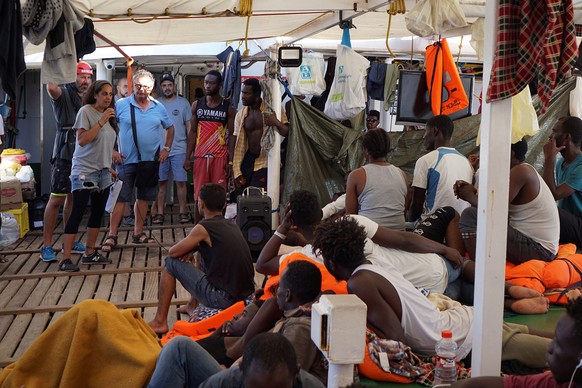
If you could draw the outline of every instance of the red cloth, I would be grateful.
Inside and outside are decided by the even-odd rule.
[[[529,388],[533,387],[540,388],[568,388],[568,383],[557,383],[553,376],[549,371],[545,373],[535,374],[536,375],[516,376],[511,375],[509,376],[505,376],[503,381],[504,385],[503,384],[504,388]]]
[[[577,46],[575,38],[574,16],[572,0],[499,0],[499,19],[498,42],[487,97],[488,102],[505,99],[517,94],[538,74],[538,94],[542,107],[541,113],[545,112],[549,104],[552,93],[556,85],[571,68],[577,55]]]

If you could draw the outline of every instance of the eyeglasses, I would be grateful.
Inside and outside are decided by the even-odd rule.
[[[373,122],[378,121],[380,120],[372,118],[368,118],[367,117],[366,122]]]
[[[142,89],[146,91],[151,91],[153,87],[153,86],[137,84],[134,84],[134,88],[138,90],[140,90]]]

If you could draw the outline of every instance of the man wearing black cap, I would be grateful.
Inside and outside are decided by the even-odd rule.
[[[82,107],[82,99],[92,82],[93,71],[90,65],[83,61],[77,63],[77,77],[74,83],[59,86],[51,83],[47,84],[47,91],[49,95],[57,127],[56,134],[51,162],[52,166],[51,173],[51,195],[44,212],[43,245],[40,251],[40,260],[48,262],[58,261],[53,249],[52,242],[53,233],[57,222],[59,210],[64,203],[63,220],[65,225],[72,209],[72,200],[70,176],[72,163],[71,162],[75,147],[75,134],[72,128],[75,122],[77,112]],[[62,262],[59,266],[59,270],[68,271],[79,270],[73,263]],[[78,241],[74,241],[73,252],[80,253],[85,252],[85,246]]]
[[[184,98],[176,95],[175,90],[175,82],[173,76],[169,73],[164,73],[160,79],[160,86],[162,93],[162,97],[160,101],[165,107],[174,125],[174,137],[167,161],[160,164],[159,176],[160,176],[158,197],[157,198],[157,211],[151,220],[155,224],[162,224],[164,220],[164,208],[170,170],[172,173],[173,179],[177,186],[177,193],[179,205],[179,215],[181,223],[186,223],[190,221],[190,217],[186,210],[187,194],[186,181],[187,183],[187,173],[183,166],[186,157],[187,139],[190,128],[190,121],[192,116],[189,102]]]

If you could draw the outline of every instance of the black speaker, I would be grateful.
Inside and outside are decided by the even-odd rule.
[[[272,235],[272,220],[271,216],[272,210],[272,202],[270,196],[254,193],[249,195],[242,195],[237,197],[237,224],[240,228],[249,246],[253,258],[256,259]]]

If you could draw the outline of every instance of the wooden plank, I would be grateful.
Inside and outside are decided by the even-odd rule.
[[[99,281],[100,275],[94,274],[96,275],[90,275],[86,276],[80,291],[76,299],[75,303],[78,303],[84,300],[90,299],[94,298]]]
[[[68,310],[74,304],[77,297],[84,281],[84,277],[70,277],[65,288],[62,293],[62,294],[57,303],[59,305],[67,306],[68,308],[65,310],[57,312],[51,317],[49,324],[55,321],[63,315],[64,311]]]
[[[6,287],[0,295],[0,307],[4,307],[9,304],[12,299],[17,293],[19,289],[24,282],[25,281],[13,281]]]
[[[3,339],[0,343],[0,359],[4,359],[6,358],[13,357],[15,351],[20,341],[27,329],[30,322],[32,318],[32,314],[23,314],[17,316],[12,323]]]
[[[8,330],[14,319],[14,316],[10,315],[8,316],[0,316],[0,343],[2,342]]]
[[[125,268],[117,268],[106,266],[102,269],[90,268],[92,267],[96,267],[95,265],[90,267],[82,265],[80,271],[71,273],[59,271],[57,272],[33,273],[29,274],[19,274],[0,276],[0,281],[9,280],[7,281],[16,280],[37,279],[53,277],[72,277],[79,276],[102,275],[107,274],[132,273],[141,272],[145,273],[150,272],[160,272],[163,267],[147,267]]]
[[[24,281],[19,288],[18,291],[10,300],[6,305],[7,308],[14,307],[19,307],[24,305],[33,292],[35,288],[38,283],[38,279],[30,279]]]
[[[50,313],[42,313],[38,314],[34,314],[27,329],[17,347],[13,355],[13,357],[17,359],[21,357],[24,353],[31,345],[42,333],[46,328],[50,319]]]

